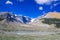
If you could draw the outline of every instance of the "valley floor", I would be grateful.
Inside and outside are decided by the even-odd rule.
[[[0,33],[0,40],[60,40],[60,34],[56,34],[44,35],[34,35],[36,36],[30,35],[19,35],[13,34],[9,35],[9,34]]]
[[[6,27],[8,26],[3,27],[5,26],[0,26],[0,40],[60,40],[60,29],[54,28],[48,28],[42,27],[32,26],[34,27],[30,26],[24,26],[26,25],[18,27],[13,26],[15,27],[10,26]]]

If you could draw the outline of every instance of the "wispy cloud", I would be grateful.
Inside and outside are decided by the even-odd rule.
[[[13,5],[13,2],[12,2],[8,0],[8,1],[5,2],[5,4],[9,4]]]

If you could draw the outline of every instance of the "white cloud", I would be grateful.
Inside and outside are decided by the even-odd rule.
[[[52,1],[56,2],[54,1],[59,1],[57,0],[35,0],[37,4],[50,4]]]
[[[7,0],[5,4],[11,4],[12,6],[13,2],[12,2],[8,0],[8,2]]]
[[[41,6],[40,5],[39,10],[43,10],[43,7]]]
[[[50,3],[52,1],[50,0],[34,0],[39,4],[43,4]]]

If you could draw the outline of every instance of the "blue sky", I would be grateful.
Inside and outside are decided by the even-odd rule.
[[[60,0],[0,0],[0,12],[12,12],[18,15],[22,15],[27,16],[34,18],[49,12],[55,12],[53,11],[60,12]]]

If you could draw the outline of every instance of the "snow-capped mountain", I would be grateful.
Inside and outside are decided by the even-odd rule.
[[[13,22],[24,23],[25,24],[30,22],[31,20],[32,19],[26,16],[20,16],[22,15],[18,16],[19,15],[15,16],[16,15],[10,12],[0,12],[0,19],[4,19],[2,20],[6,19],[7,22]]]
[[[16,16],[17,22],[20,22],[26,24],[30,22],[31,22],[31,18],[27,17],[26,15],[26,17],[21,15],[20,16]]]
[[[6,12],[0,12],[0,19],[6,19],[6,21],[11,21],[12,22],[16,21],[15,16],[15,15],[9,12],[10,13]]]

